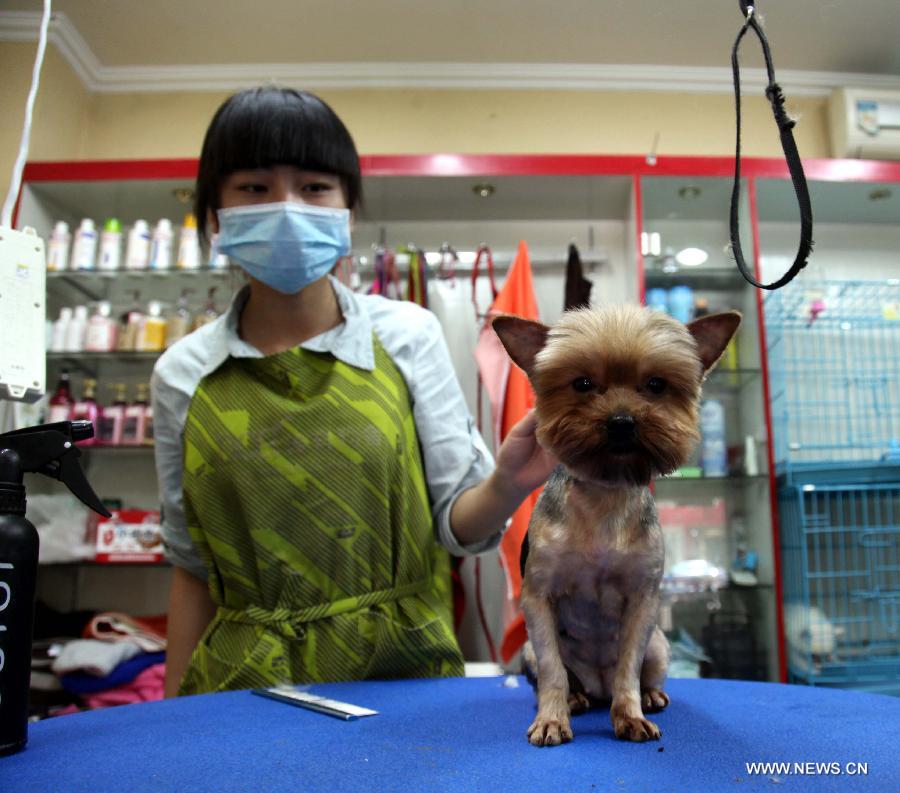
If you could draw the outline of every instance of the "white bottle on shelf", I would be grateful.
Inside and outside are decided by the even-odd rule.
[[[145,220],[138,219],[128,234],[128,239],[125,262],[125,269],[138,271],[147,269],[150,256],[151,237],[148,224]]]
[[[84,350],[84,346],[88,320],[88,307],[84,305],[75,306],[73,318],[69,322],[66,329],[64,351],[69,352],[80,352]]]
[[[212,234],[210,238],[210,248],[208,264],[208,268],[215,270],[227,270],[229,263],[228,257],[224,254],[218,252],[218,234]]]
[[[53,323],[53,327],[51,341],[49,347],[49,352],[63,352],[66,348],[66,338],[68,326],[72,319],[73,315],[73,311],[71,307],[64,307],[60,309],[59,318]]]
[[[153,232],[149,265],[150,270],[162,271],[171,269],[173,233],[171,221],[166,218],[159,220]]]
[[[98,239],[94,221],[88,218],[84,218],[75,234],[70,270],[93,270],[95,266]]]
[[[71,236],[68,224],[63,221],[58,221],[55,225],[50,237],[47,249],[47,271],[62,271],[67,269],[69,261],[69,256],[71,240]]]
[[[116,350],[118,323],[111,317],[112,309],[110,301],[100,301],[97,305],[95,312],[90,318],[88,323],[84,345],[84,350],[90,352],[110,352]]]
[[[200,264],[200,254],[196,219],[192,212],[185,216],[180,232],[179,248],[176,266],[181,270],[189,270],[198,269]]]
[[[749,477],[753,477],[758,476],[760,471],[758,460],[756,438],[752,435],[746,435],[744,443],[744,474]]]
[[[708,399],[702,402],[700,409],[701,455],[701,463],[704,477],[724,477],[728,475],[725,417],[725,411],[722,402],[712,399]]]
[[[120,268],[121,258],[121,224],[117,218],[109,218],[105,221],[100,243],[100,252],[98,269],[105,271],[115,271]]]

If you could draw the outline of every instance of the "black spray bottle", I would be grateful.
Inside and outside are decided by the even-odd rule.
[[[24,483],[24,473],[40,473],[61,481],[87,506],[105,516],[110,516],[87,481],[78,462],[81,453],[74,442],[93,437],[93,427],[89,421],[65,421],[0,434],[0,756],[14,753],[25,747],[27,737],[28,699],[30,677],[32,631],[39,544],[38,532],[25,517],[26,497]]]

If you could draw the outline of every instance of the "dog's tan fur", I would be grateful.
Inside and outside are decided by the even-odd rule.
[[[562,462],[547,484],[529,525],[529,551],[521,599],[529,636],[523,658],[537,679],[538,713],[527,734],[534,745],[555,745],[572,739],[569,715],[598,700],[611,702],[611,717],[617,737],[637,741],[660,737],[659,729],[643,715],[663,708],[670,702],[662,689],[668,665],[669,645],[656,624],[663,564],[663,538],[648,485],[652,476],[669,473],[682,464],[698,440],[698,409],[701,383],[740,324],[736,311],[705,317],[686,326],[658,312],[631,306],[568,311],[553,328],[511,316],[494,319],[494,327],[513,360],[528,374],[536,393],[537,439]],[[624,416],[633,423],[635,437],[623,446],[610,434],[611,419]],[[663,393],[653,393],[651,378],[665,379]],[[591,389],[576,390],[573,383],[589,377]]]

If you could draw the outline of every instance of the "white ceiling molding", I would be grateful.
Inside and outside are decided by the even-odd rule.
[[[48,40],[54,44],[88,90],[96,90],[97,76],[105,69],[75,27],[64,14],[53,12],[48,32]],[[41,14],[34,12],[0,11],[0,41],[16,41],[20,42],[37,41],[41,20]]]
[[[121,93],[229,91],[272,82],[314,89],[392,89],[654,91],[704,93],[729,93],[733,90],[731,68],[648,65],[506,63],[335,63],[108,66],[101,64],[72,23],[63,13],[53,14],[50,38],[90,92]],[[895,75],[883,75],[785,70],[779,72],[780,82],[790,95],[828,95],[834,88],[851,86],[872,89],[898,89],[900,81]],[[29,12],[0,12],[0,41],[36,41],[41,14]],[[765,86],[764,69],[743,69],[741,79],[745,91]]]

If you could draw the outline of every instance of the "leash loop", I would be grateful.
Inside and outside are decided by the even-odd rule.
[[[795,122],[787,113],[784,106],[785,98],[782,90],[776,81],[769,43],[759,23],[757,10],[754,4],[744,0],[738,0],[741,10],[746,19],[735,40],[732,51],[732,64],[735,98],[736,120],[736,146],[734,180],[730,208],[730,229],[731,247],[738,268],[744,279],[759,289],[775,290],[789,283],[807,265],[813,244],[812,236],[813,224],[811,203],[806,180],[801,161],[792,132]],[[741,249],[739,221],[741,140],[741,105],[740,72],[738,57],[740,44],[748,30],[753,30],[760,42],[765,59],[768,81],[765,94],[771,106],[775,122],[778,127],[781,145],[791,177],[800,213],[801,228],[798,249],[792,265],[782,277],[768,284],[760,283],[750,271]]]

